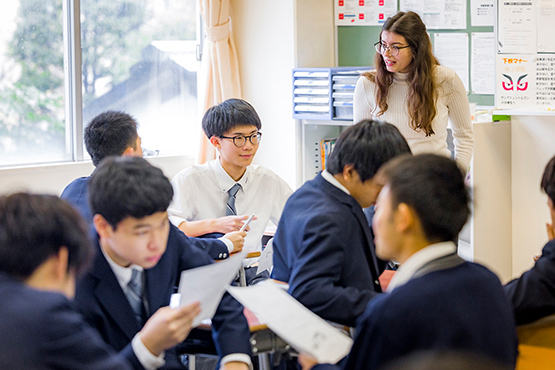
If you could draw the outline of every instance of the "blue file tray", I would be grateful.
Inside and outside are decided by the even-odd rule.
[[[356,82],[361,73],[367,71],[372,67],[333,67],[329,68],[299,68],[293,69],[293,118],[297,119],[314,120],[344,120],[348,121],[353,119],[353,98]]]

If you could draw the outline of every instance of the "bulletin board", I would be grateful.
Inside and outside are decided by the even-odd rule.
[[[525,109],[555,111],[555,36],[553,25],[555,21],[555,0],[521,0],[517,2],[497,2],[497,37],[498,41],[496,49],[496,107],[500,109]]]
[[[373,44],[379,40],[379,36],[381,29],[381,25],[337,25],[337,42],[338,66],[370,66],[374,64],[373,60],[375,53]],[[473,85],[470,73],[472,62],[472,42],[477,39],[478,34],[491,34],[493,38],[494,26],[492,25],[483,26],[479,25],[472,26],[472,12],[477,9],[476,3],[482,3],[483,6],[487,7],[487,11],[493,11],[493,4],[495,0],[467,0],[466,9],[466,29],[431,29],[427,26],[432,43],[435,47],[437,34],[443,35],[448,34],[466,34],[468,41],[468,53],[464,53],[468,56],[469,76],[467,86],[469,93],[469,102],[479,105],[492,106],[495,104],[495,81],[489,81],[496,78],[487,78],[491,85],[490,93],[473,93],[474,88],[478,88],[477,84]],[[397,9],[403,10],[402,5],[411,2],[406,0],[397,0]],[[491,50],[492,58],[495,58],[495,50]],[[491,66],[495,71],[495,65]],[[450,2],[445,0],[445,4]]]

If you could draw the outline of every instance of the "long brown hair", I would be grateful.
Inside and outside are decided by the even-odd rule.
[[[433,74],[435,66],[439,65],[437,58],[433,55],[431,42],[426,30],[426,27],[417,13],[411,11],[407,12],[400,12],[386,20],[380,33],[380,43],[383,31],[391,32],[404,37],[410,47],[414,60],[410,63],[407,79],[409,86],[409,92],[407,102],[408,111],[411,118],[410,126],[417,131],[423,130],[428,137],[434,134],[432,122],[437,113],[436,105],[437,87]],[[388,108],[387,100],[390,86],[393,82],[394,74],[388,71],[381,55],[377,52],[374,59],[376,70],[362,74],[377,85],[376,94],[376,99],[379,109],[378,116],[382,115]]]

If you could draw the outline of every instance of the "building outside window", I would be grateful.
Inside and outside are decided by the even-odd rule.
[[[67,0],[24,0],[4,2],[0,14],[0,166],[5,166],[78,160],[83,159],[82,136],[74,136],[73,132],[81,133],[83,128],[95,115],[106,110],[121,110],[132,114],[140,124],[139,131],[146,154],[194,155],[198,152],[199,124],[197,113],[197,73],[200,63],[197,59],[198,17],[194,0],[74,0],[80,16],[75,18]],[[81,64],[75,67],[80,74],[81,86],[71,78],[71,59],[75,58],[68,38],[64,36],[64,17],[80,26]],[[82,104],[72,106],[71,99]]]

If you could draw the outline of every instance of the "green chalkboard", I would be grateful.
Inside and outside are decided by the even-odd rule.
[[[381,30],[381,26],[338,26],[338,66],[372,66],[375,52],[373,46],[375,42],[379,41],[379,35]],[[471,41],[471,32],[493,32],[493,26],[489,27],[471,27],[470,0],[467,0],[467,30],[429,30],[430,35],[432,35],[432,43],[434,42],[433,37],[433,33],[439,32],[460,33],[468,33]],[[469,94],[469,101],[478,105],[494,106],[494,94]],[[471,57],[471,53],[469,49],[469,58]],[[471,46],[469,41],[469,48]]]

